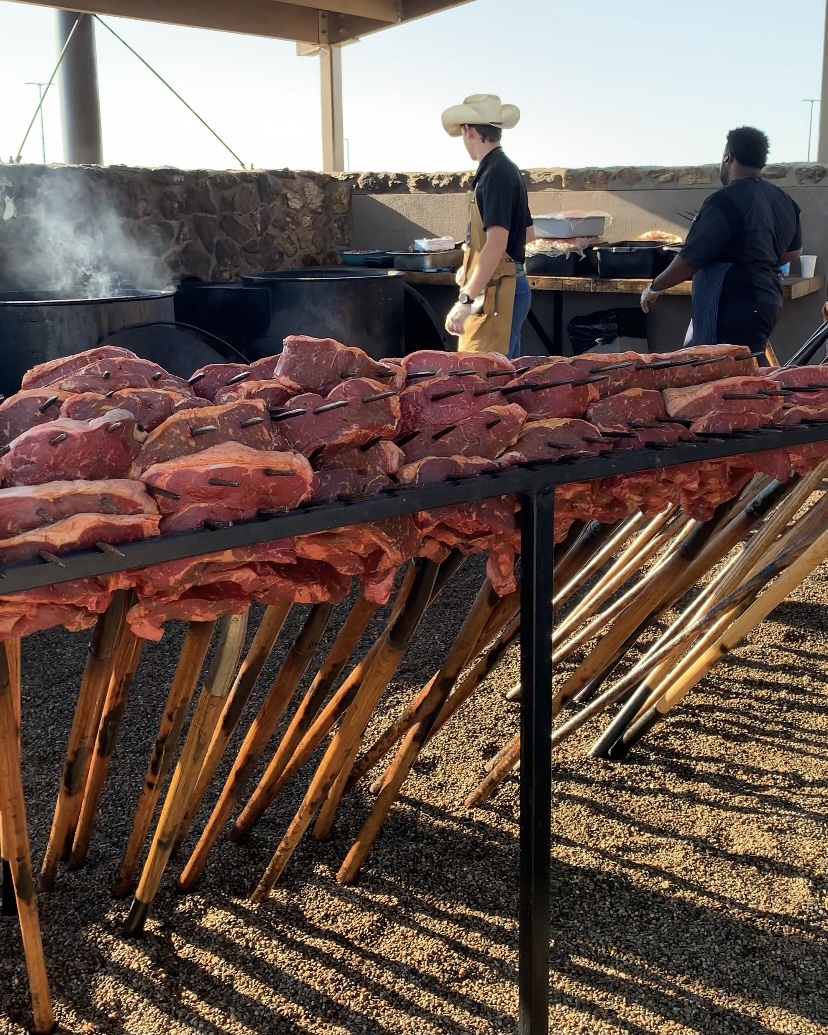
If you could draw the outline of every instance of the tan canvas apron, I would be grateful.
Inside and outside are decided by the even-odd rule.
[[[470,314],[465,323],[463,332],[458,341],[458,351],[481,353],[491,352],[508,353],[516,284],[516,265],[508,256],[504,255],[485,291],[483,310],[480,314]],[[469,226],[464,257],[462,287],[467,282],[476,260],[486,242],[486,235],[473,191],[469,198]]]

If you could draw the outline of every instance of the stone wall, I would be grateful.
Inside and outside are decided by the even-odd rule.
[[[0,187],[13,196],[15,218],[0,222],[0,274],[8,282],[33,272],[35,281],[45,287],[43,265],[51,259],[64,266],[98,260],[100,264],[119,263],[140,286],[157,287],[187,275],[214,281],[230,281],[251,270],[308,267],[335,263],[337,250],[349,244],[351,186],[331,176],[312,172],[274,171],[211,172],[117,167],[55,167],[0,165]]]

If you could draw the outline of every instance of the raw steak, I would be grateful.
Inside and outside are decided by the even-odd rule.
[[[401,439],[428,426],[444,428],[474,415],[484,406],[500,401],[500,396],[488,394],[492,387],[487,380],[474,374],[466,375],[441,375],[412,383],[399,394],[401,413],[398,434]]]
[[[805,366],[803,367],[784,367],[768,371],[766,377],[776,381],[780,388],[789,389],[791,394],[783,401],[786,408],[804,408],[824,411],[828,410],[828,368],[821,366]],[[784,424],[790,422],[783,417]]]
[[[634,421],[653,423],[668,416],[661,392],[637,388],[632,388],[603,399],[590,405],[587,411],[587,419],[600,428],[615,428],[626,425]]]
[[[217,393],[227,386],[230,381],[236,378],[243,379],[236,383],[242,383],[245,378],[249,379],[251,375],[251,369],[248,364],[238,363],[223,363],[219,364],[209,364],[196,370],[187,382],[198,397],[214,402]]]
[[[775,393],[780,391],[778,383],[767,377],[733,377],[699,386],[664,390],[663,395],[667,412],[670,416],[682,418],[697,418],[713,412],[730,413],[752,412],[764,415],[769,423],[777,423],[782,413],[782,400],[775,395],[765,396],[766,392]]]
[[[257,399],[230,404],[179,410],[149,434],[139,453],[131,470],[131,477],[139,477],[142,472],[154,464],[163,463],[181,456],[191,455],[225,442],[238,442],[253,449],[268,450],[273,446],[268,412],[263,403]]]
[[[18,563],[35,558],[42,550],[58,555],[78,550],[90,549],[99,542],[117,544],[148,538],[159,534],[159,514],[140,513],[131,515],[97,514],[77,514],[0,541],[0,565]]]
[[[346,445],[365,445],[378,439],[389,439],[394,436],[400,417],[400,397],[380,383],[366,378],[352,378],[336,386],[326,397],[311,393],[299,395],[291,399],[283,415],[274,412],[272,434],[276,447],[301,452],[309,456],[317,450]]]
[[[78,514],[122,515],[157,514],[158,508],[141,483],[124,479],[108,479],[99,481],[53,481],[40,485],[15,487],[0,489],[0,539],[6,539]]]
[[[283,539],[277,541],[213,552],[182,560],[166,562],[132,571],[117,573],[106,577],[108,586],[113,590],[135,587],[141,598],[159,593],[179,594],[194,586],[221,580],[226,572],[257,563],[292,564],[296,561],[293,539]]]
[[[14,440],[0,463],[0,473],[4,486],[35,485],[58,480],[91,480],[126,477],[144,437],[131,414],[122,410],[112,410],[103,417],[87,422],[62,418],[31,429]]]
[[[59,625],[70,631],[80,631],[93,626],[98,614],[105,611],[111,600],[111,593],[99,580],[90,578],[34,589],[0,597],[0,640],[24,636]]]
[[[458,370],[472,370],[484,378],[488,374],[499,375],[514,375],[514,365],[508,358],[498,353],[465,353],[422,350],[406,355],[401,362],[407,374],[411,374],[429,371],[436,375],[445,375],[454,373]]]
[[[249,608],[251,601],[249,594],[232,582],[219,582],[185,591],[179,597],[167,599],[160,594],[135,604],[127,613],[127,621],[134,634],[142,638],[158,641],[163,637],[163,624],[168,620],[195,621],[212,621],[224,614],[241,614]]]
[[[753,375],[758,368],[755,358],[751,356],[749,347],[737,345],[705,345],[680,349],[670,353],[659,353],[645,354],[639,357],[639,373],[642,378],[641,386],[663,391],[667,389],[689,387],[724,378]]]
[[[476,414],[448,428],[425,427],[414,437],[405,442],[403,448],[406,463],[411,463],[429,456],[474,456],[494,459],[514,443],[525,423],[526,414],[522,407],[513,404],[497,405],[482,409]]]
[[[31,389],[43,387],[50,384],[59,377],[68,375],[90,364],[99,361],[112,361],[116,359],[137,359],[136,354],[127,349],[106,345],[69,356],[52,360],[36,366],[27,371],[22,380],[22,389]]]
[[[46,389],[22,390],[4,401],[0,405],[0,446],[8,444],[25,431],[33,427],[50,422],[59,416],[62,402],[69,398],[68,393]],[[113,409],[111,404],[107,409]]]
[[[586,453],[592,455],[612,449],[612,441],[603,441],[599,429],[586,421],[575,418],[550,418],[527,423],[514,444],[499,456],[498,462],[502,466],[558,459],[562,456]]]
[[[250,520],[261,510],[274,511],[294,508],[312,495],[315,478],[309,462],[299,454],[256,450],[235,442],[227,442],[207,449],[195,455],[183,456],[149,467],[141,478],[156,499],[163,518],[162,532],[180,532],[202,527],[206,521],[227,522]]]
[[[579,379],[601,375],[605,379],[594,383],[600,398],[624,391],[630,388],[641,387],[640,376],[641,356],[637,352],[631,352],[602,354],[586,353],[568,360],[575,378]]]
[[[140,388],[128,388],[105,395],[93,393],[68,396],[61,407],[61,416],[77,420],[89,420],[103,415],[113,408],[123,409],[133,414],[137,421],[139,427],[148,432],[156,428],[175,412],[177,406],[192,403],[192,398],[170,389]]]
[[[590,404],[599,398],[597,383],[579,383],[579,380],[569,362],[556,360],[530,370],[501,387],[501,399],[505,402],[516,402],[526,410],[530,419],[548,417],[582,417]]]
[[[101,360],[91,363],[71,373],[63,373],[49,384],[54,388],[76,393],[95,392],[103,394],[128,388],[168,388],[185,395],[192,394],[187,382],[166,372],[156,364],[137,358],[116,358],[111,361]]]
[[[303,392],[326,395],[344,379],[352,377],[368,378],[382,382],[385,388],[395,375],[394,369],[388,365],[376,362],[360,349],[348,347],[330,338],[317,338],[305,336],[290,336],[285,339],[275,372],[280,376],[289,378],[300,385]]]
[[[276,377],[268,380],[247,380],[232,386],[224,387],[217,392],[215,400],[217,404],[224,404],[238,400],[259,399],[270,409],[285,405],[293,397],[301,394],[301,389],[296,383],[287,378]]]
[[[394,487],[394,483],[389,476],[395,473],[403,463],[403,452],[393,443],[385,440],[369,444],[368,448],[347,446],[323,450],[314,460],[314,469],[316,473],[316,487],[313,498],[315,502],[331,502],[338,498],[351,498],[372,496]]]

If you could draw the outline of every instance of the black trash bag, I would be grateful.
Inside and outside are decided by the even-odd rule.
[[[587,315],[575,317],[566,325],[574,356],[593,350],[598,345],[610,344],[619,337],[630,337],[646,339],[646,322],[644,312],[638,307],[630,307],[598,311]]]

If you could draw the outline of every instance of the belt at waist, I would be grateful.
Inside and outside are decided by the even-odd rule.
[[[525,274],[525,264],[522,262],[514,262],[516,275],[520,276]]]

